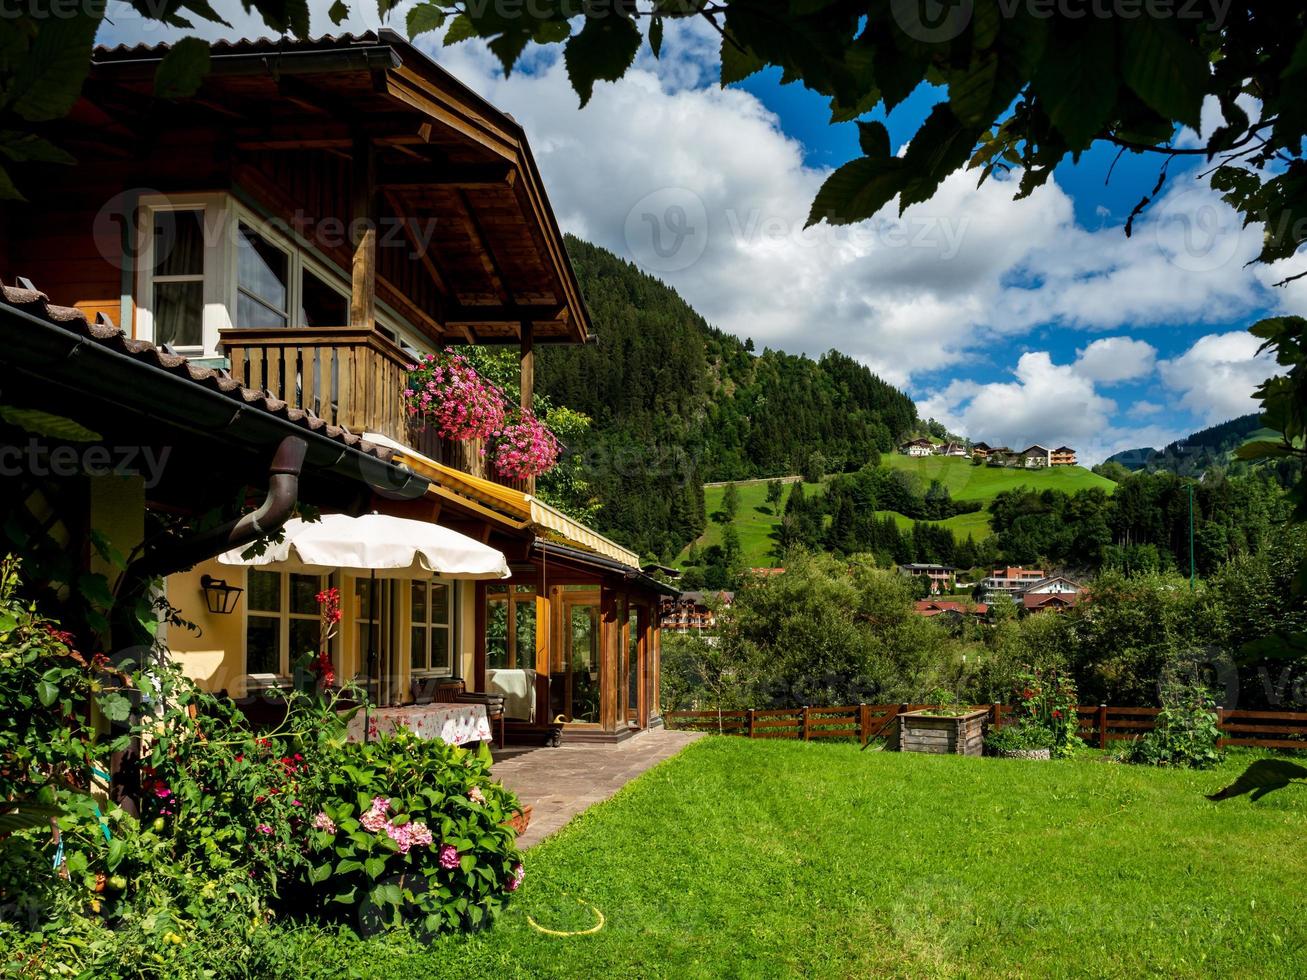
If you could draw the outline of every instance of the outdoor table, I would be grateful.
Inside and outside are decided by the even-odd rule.
[[[371,710],[368,720],[371,738],[405,729],[424,738],[435,739],[454,745],[462,745],[479,741],[491,741],[492,735],[485,705],[472,703],[431,703],[433,704],[375,708]],[[349,741],[355,742],[363,740],[364,712],[359,710],[348,724]]]

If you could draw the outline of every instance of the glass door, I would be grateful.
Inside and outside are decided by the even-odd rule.
[[[622,692],[623,716],[628,724],[634,727],[643,727],[642,680],[644,671],[645,647],[643,640],[643,628],[647,621],[647,612],[644,606],[630,605],[627,614],[625,654],[623,658]]]
[[[599,608],[597,596],[565,596],[562,604],[561,643],[560,654],[551,665],[551,709],[555,718],[561,716],[568,723],[597,724],[601,721],[600,708]]]

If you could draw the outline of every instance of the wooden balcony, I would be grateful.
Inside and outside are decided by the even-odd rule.
[[[412,356],[375,330],[357,327],[325,328],[243,328],[222,330],[221,349],[230,361],[232,377],[251,388],[265,390],[276,397],[355,433],[374,432],[406,445],[433,460],[529,493],[534,481],[514,481],[496,475],[482,454],[482,440],[451,441],[412,425],[401,398]]]

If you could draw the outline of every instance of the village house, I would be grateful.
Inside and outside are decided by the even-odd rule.
[[[974,443],[970,448],[970,454],[973,460],[980,461],[985,461],[990,455],[991,449],[985,442]]]
[[[1086,596],[1083,587],[1062,575],[1044,578],[1025,587],[1020,593],[1022,607],[1026,612],[1055,611],[1062,611],[1079,603]]]
[[[985,455],[984,460],[986,465],[998,467],[1011,465],[1016,457],[1016,453],[1011,448],[1004,446],[989,448]]]
[[[734,601],[734,591],[718,591],[710,594],[698,591],[685,591],[674,597],[663,597],[660,607],[660,622],[663,630],[681,633],[713,632],[717,626],[716,609],[729,607]]]
[[[1077,464],[1076,452],[1072,447],[1062,446],[1051,451],[1049,465],[1054,466],[1072,466]]]
[[[1027,569],[1019,567],[1005,567],[992,570],[990,575],[984,578],[981,583],[986,593],[1005,593],[1011,595],[1019,594],[1032,585],[1045,579],[1047,574],[1041,569]]]
[[[104,562],[88,544],[92,530],[127,556],[144,544],[146,572],[164,577],[167,600],[198,629],[166,628],[167,646],[200,685],[238,698],[290,682],[294,663],[318,644],[317,592],[333,586],[342,594],[343,622],[328,654],[337,677],[360,680],[384,711],[501,692],[512,737],[612,741],[659,723],[660,599],[677,591],[643,572],[637,555],[533,496],[534,478],[497,472],[481,440],[444,438],[410,420],[403,394],[414,361],[452,345],[505,345],[517,353],[522,407],[531,406],[537,346],[591,341],[591,321],[522,126],[469,90],[397,34],[384,31],[312,41],[245,41],[214,44],[211,71],[193,99],[158,99],[152,84],[168,45],[96,50],[84,94],[56,135],[80,162],[29,186],[28,201],[0,204],[0,280],[7,284],[0,309],[6,404],[54,414],[82,425],[97,447],[145,446],[164,460],[157,475],[130,466],[103,477],[87,468],[66,477],[33,472],[7,483],[3,498],[16,523],[57,530],[56,543],[89,567]],[[216,555],[249,541],[250,523],[156,547],[154,528],[195,524],[230,501],[265,496],[275,531],[301,503],[326,514],[380,514],[437,524],[501,554],[510,578],[425,575],[374,579],[338,569],[273,570],[218,563]],[[66,444],[66,435],[29,435],[8,426],[4,437]]]
[[[919,438],[904,443],[899,446],[899,453],[912,457],[926,457],[934,454],[935,450],[935,446],[930,440],[923,438]]]
[[[948,457],[956,457],[965,458],[969,456],[967,449],[960,443],[950,441],[935,447],[936,454]]]
[[[985,603],[970,603],[962,601],[944,600],[918,600],[914,607],[916,612],[923,617],[968,618],[982,619],[987,616],[990,606]]]
[[[1029,468],[1046,468],[1050,462],[1050,451],[1037,444],[1028,447],[1020,452],[1017,457],[1017,465]]]
[[[931,594],[939,594],[951,591],[955,582],[956,570],[953,566],[919,563],[907,563],[898,565],[899,574],[914,578],[923,577],[928,580]]]

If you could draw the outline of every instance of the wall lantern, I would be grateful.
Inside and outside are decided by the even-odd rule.
[[[243,588],[230,586],[225,580],[216,579],[206,574],[201,577],[200,583],[209,613],[218,614],[230,614],[234,612]]]

